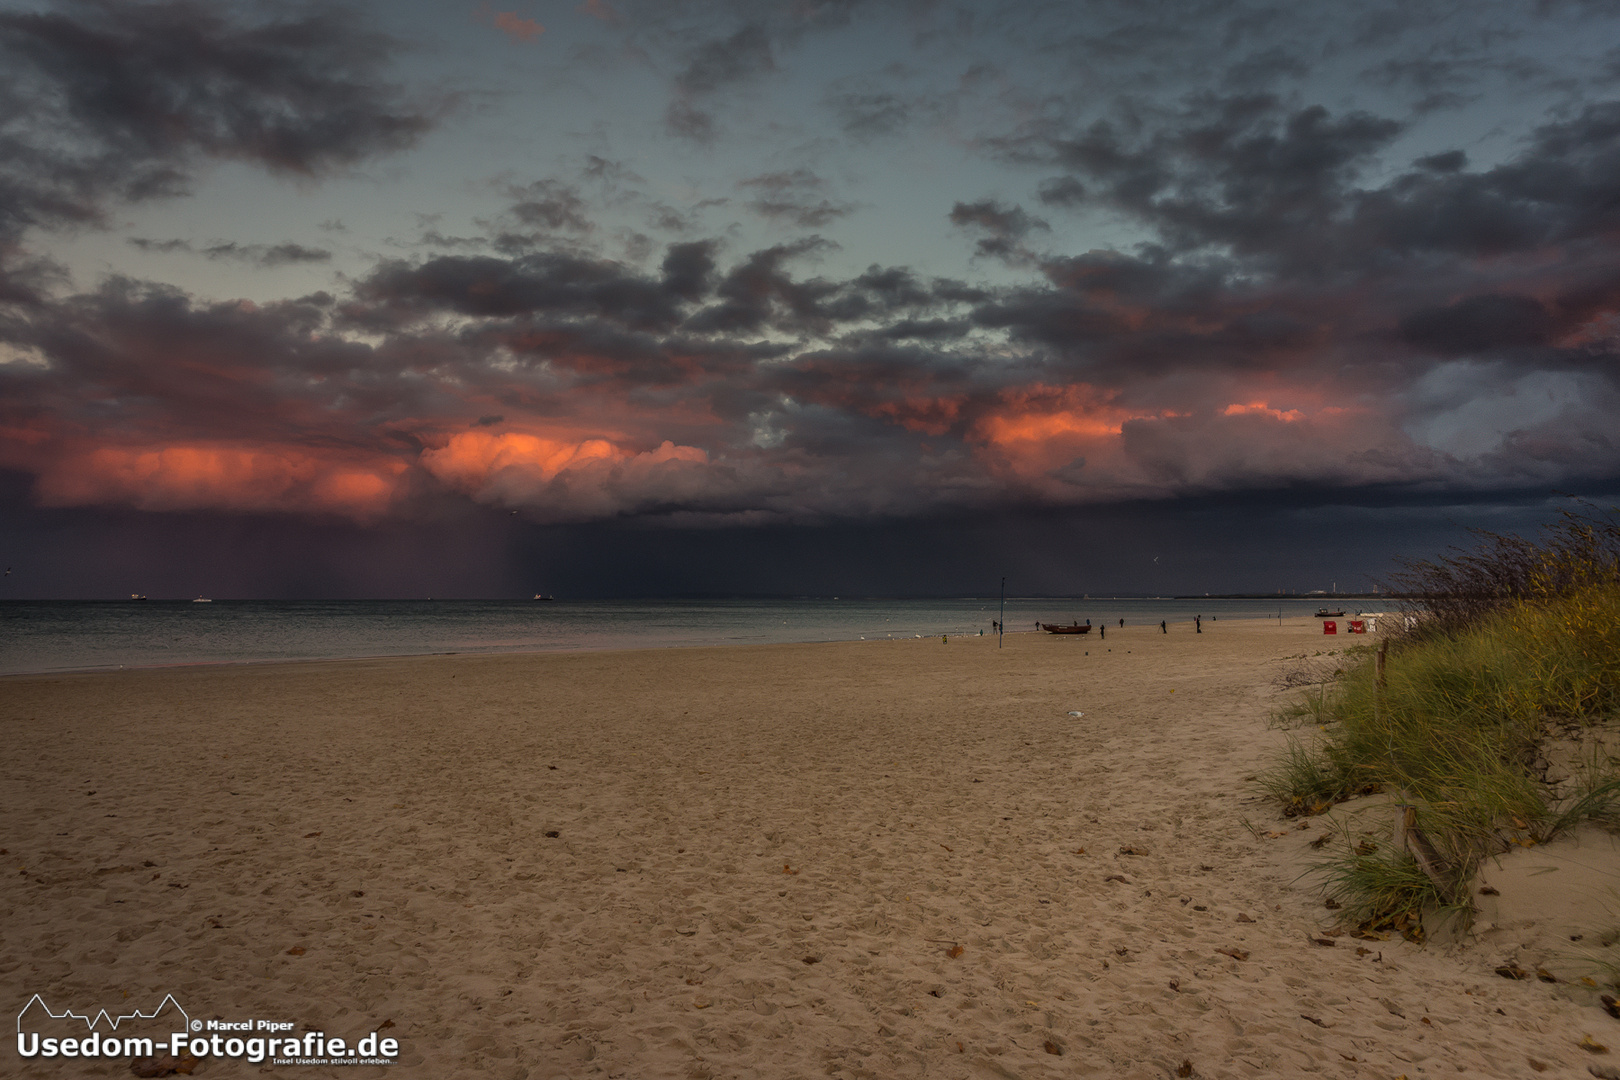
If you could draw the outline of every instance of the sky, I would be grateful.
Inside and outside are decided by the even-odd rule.
[[[1479,529],[1529,531],[1575,496],[1610,505],[1620,484],[1620,9],[1609,3],[1084,2],[893,0],[277,3],[0,0],[0,560],[10,566],[0,597],[229,596],[987,594],[1005,574],[1020,594],[1366,589],[1401,555],[1427,557]]]

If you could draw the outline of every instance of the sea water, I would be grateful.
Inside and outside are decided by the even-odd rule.
[[[760,599],[545,601],[436,600],[304,601],[0,601],[0,674],[405,655],[622,649],[861,640],[991,634],[1002,609],[998,597],[946,599]],[[1007,631],[1034,631],[1036,622],[1139,625],[1221,619],[1309,616],[1323,601],[1322,597],[1245,600],[1137,598],[1019,598],[1006,600]]]

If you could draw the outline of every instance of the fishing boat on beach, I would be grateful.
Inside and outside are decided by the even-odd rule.
[[[1083,625],[1077,622],[1066,626],[1055,624],[1040,624],[1041,628],[1050,634],[1084,634],[1090,632],[1092,626],[1088,623]]]
[[[1338,618],[1345,616],[1345,609],[1331,610],[1324,607],[1317,610],[1315,614],[1316,618]]]

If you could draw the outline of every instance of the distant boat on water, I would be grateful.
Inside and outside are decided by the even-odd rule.
[[[549,594],[537,593],[533,597],[533,601],[554,601],[555,597]]]
[[[131,593],[129,598],[133,601],[145,601],[147,598],[145,594]]]
[[[202,596],[199,596],[190,602],[195,603],[209,603],[214,602],[210,599]]]
[[[1091,627],[1089,623],[1082,625],[1077,622],[1067,626],[1054,624],[1040,624],[1041,628],[1050,634],[1084,634],[1090,632]]]

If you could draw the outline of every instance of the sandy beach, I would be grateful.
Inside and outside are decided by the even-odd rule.
[[[104,1008],[174,995],[194,1018],[277,1018],[350,1039],[377,1030],[401,1044],[394,1066],[282,1066],[290,1075],[436,1077],[753,1077],[1588,1076],[1588,1065],[1620,1065],[1620,1028],[1562,968],[1558,984],[1499,978],[1498,964],[1568,961],[1555,947],[1591,906],[1548,928],[1518,909],[1509,872],[1479,939],[1465,946],[1325,937],[1334,917],[1301,871],[1322,823],[1285,821],[1247,782],[1287,738],[1266,724],[1288,658],[1346,646],[1311,619],[1116,628],[1103,639],[1026,634],[964,639],[206,667],[0,679],[5,784],[0,785],[0,1000]],[[19,1076],[129,1075],[127,1062],[22,1059],[8,1046],[3,1073]],[[243,1075],[273,1066],[208,1058],[196,1075]],[[1587,946],[1620,923],[1613,909],[1584,931]],[[1612,840],[1587,836],[1589,854],[1612,859]],[[1544,887],[1546,874],[1520,873],[1524,890]]]

